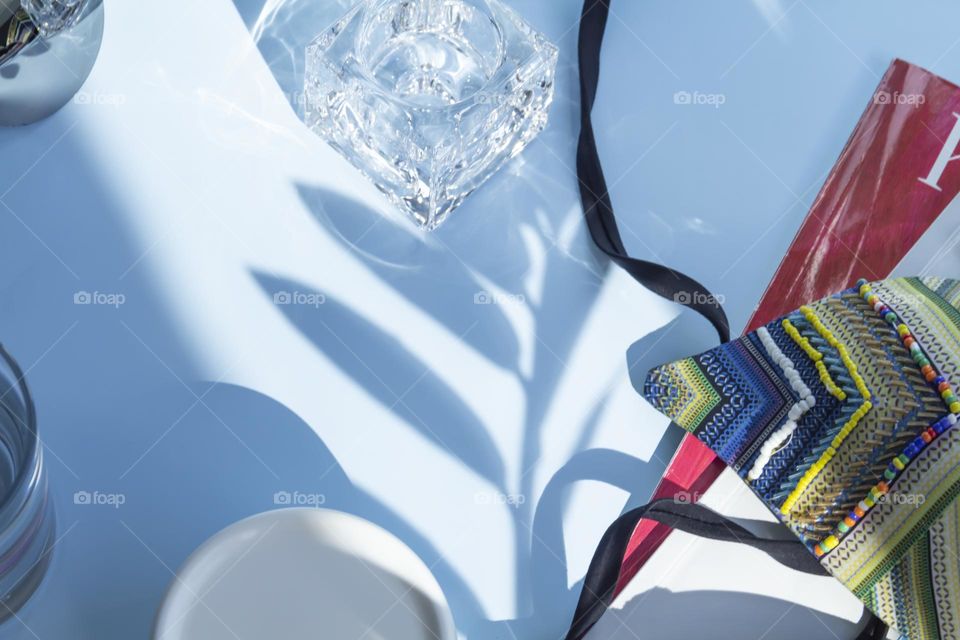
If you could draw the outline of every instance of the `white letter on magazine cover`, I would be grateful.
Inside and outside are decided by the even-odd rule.
[[[944,144],[929,174],[926,178],[918,178],[921,182],[939,191],[942,190],[938,183],[948,163],[952,161],[960,159],[960,155],[951,155],[956,149],[960,140],[960,114],[952,113],[957,120],[948,138]]]

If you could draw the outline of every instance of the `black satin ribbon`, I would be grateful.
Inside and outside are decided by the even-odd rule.
[[[596,245],[617,264],[628,272],[639,282],[662,297],[693,309],[709,320],[716,330],[722,343],[730,340],[729,325],[725,312],[718,301],[703,285],[686,275],[662,265],[629,256],[622,241],[597,150],[591,114],[599,82],[600,52],[609,10],[609,0],[586,0],[581,17],[579,43],[580,84],[581,94],[581,131],[577,154],[577,167],[582,203],[588,227]]]

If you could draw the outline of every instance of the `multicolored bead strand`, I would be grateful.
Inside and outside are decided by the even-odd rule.
[[[940,395],[949,411],[954,414],[960,413],[960,400],[953,390],[952,386],[941,373],[935,369],[919,342],[909,329],[889,306],[884,303],[873,291],[871,285],[864,279],[859,279],[857,285],[860,294],[874,309],[896,332],[916,363],[925,379]]]
[[[925,430],[907,445],[902,453],[892,459],[884,473],[883,477],[853,509],[838,524],[833,533],[814,546],[814,553],[819,558],[836,548],[840,542],[891,489],[891,485],[900,475],[911,461],[915,458],[933,441],[957,423],[957,416],[951,413],[942,418]]]
[[[780,368],[791,387],[800,399],[789,409],[786,422],[766,439],[751,469],[746,476],[749,481],[755,481],[761,477],[766,466],[772,457],[795,431],[802,416],[815,405],[816,401],[810,389],[803,381],[793,362],[776,344],[766,327],[761,327],[756,331],[759,338],[771,360]]]
[[[837,351],[863,401],[842,427],[818,460],[809,467],[780,507],[782,515],[788,515],[790,510],[811,483],[834,457],[838,449],[863,418],[872,408],[871,393],[859,373],[846,348],[820,320],[812,308],[803,305],[799,310],[807,320],[828,344]],[[785,330],[789,320],[784,319]]]

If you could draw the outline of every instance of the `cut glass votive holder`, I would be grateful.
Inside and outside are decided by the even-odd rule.
[[[497,0],[362,0],[335,24],[316,37],[306,50],[305,120],[309,127],[332,145],[421,226],[431,230],[511,158],[524,149],[545,126],[554,91],[557,49],[512,10]]]
[[[41,583],[50,562],[55,533],[55,519],[53,505],[49,497],[42,447],[38,434],[34,406],[21,369],[0,345],[0,621],[6,621],[0,629],[19,623],[12,619]]]
[[[48,37],[74,26],[82,16],[88,0],[21,0],[22,7],[30,17],[43,37]]]

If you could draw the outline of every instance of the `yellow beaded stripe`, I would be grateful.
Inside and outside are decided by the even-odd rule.
[[[812,346],[807,338],[801,335],[798,329],[787,319],[783,319],[782,324],[785,331],[794,341],[807,355],[814,363],[819,374],[819,378],[830,394],[841,401],[846,399],[846,394],[834,381],[830,375],[826,366],[823,362],[823,356],[816,348]]]
[[[845,392],[838,386],[835,383],[830,376],[826,366],[822,361],[816,361],[815,365],[819,373],[820,379],[831,395],[843,402],[847,397]]]
[[[839,431],[831,443],[821,456],[806,472],[780,508],[781,514],[786,515],[814,479],[832,459],[835,455],[838,448],[872,407],[870,400],[871,394],[858,372],[855,364],[850,357],[845,346],[826,328],[811,308],[803,305],[800,310],[806,319],[827,342],[832,347],[836,349],[841,359],[863,400],[861,404]]]

